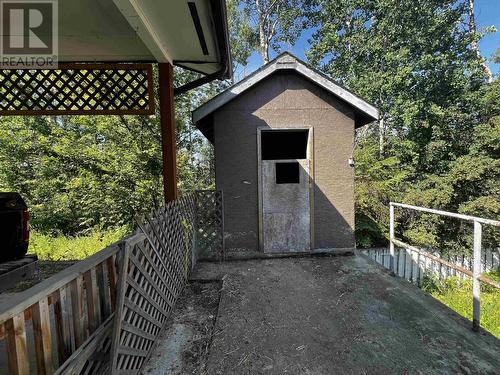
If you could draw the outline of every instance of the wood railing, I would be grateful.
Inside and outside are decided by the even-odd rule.
[[[110,329],[116,302],[117,264],[116,258],[122,243],[117,243],[73,265],[29,289],[15,295],[4,305],[0,315],[0,340],[4,340],[10,374],[27,374],[31,373],[46,374],[69,372],[77,372],[86,366],[98,367],[100,361],[90,359],[100,345],[105,344],[105,338]],[[57,353],[53,353],[53,348],[57,348]],[[33,340],[27,339],[33,336]]]
[[[395,245],[445,265],[463,274],[472,278],[473,289],[472,293],[473,315],[473,330],[478,331],[480,326],[480,283],[482,282],[494,287],[499,288],[500,284],[482,274],[481,269],[482,237],[482,225],[488,225],[500,227],[500,221],[444,211],[422,207],[399,203],[390,202],[390,268],[394,273],[396,269]],[[405,243],[395,238],[395,207],[459,219],[472,222],[474,226],[474,235],[472,259],[473,266],[472,272],[458,265],[454,264],[423,250],[411,245]]]
[[[123,374],[138,374],[156,345],[158,337],[166,322],[178,296],[182,291],[199,254],[208,251],[216,252],[220,257],[223,253],[221,210],[222,204],[222,194],[214,193],[218,199],[207,200],[207,192],[191,194],[172,202],[137,221],[139,228],[137,233],[73,265],[27,290],[14,295],[11,300],[0,306],[0,343],[6,348],[9,373],[14,374]],[[219,240],[206,242],[209,249],[196,249],[200,242],[195,239],[201,232]],[[201,215],[198,211],[204,207],[212,213]],[[7,367],[2,363],[0,371]]]

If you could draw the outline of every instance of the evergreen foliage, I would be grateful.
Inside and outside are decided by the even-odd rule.
[[[90,231],[133,225],[135,215],[147,212],[163,203],[161,141],[158,115],[148,116],[15,116],[0,118],[0,191],[18,191],[27,202],[32,216],[31,226],[42,234],[73,236],[86,234]],[[190,108],[221,88],[209,87],[180,96],[176,101],[176,120],[179,188],[180,193],[213,186],[212,148],[190,121]],[[195,74],[178,69],[176,73],[176,86],[195,78]]]
[[[396,2],[392,0],[342,0],[338,1],[313,0],[305,2],[310,26],[317,28],[310,41],[309,59],[322,70],[380,108],[383,123],[360,131],[356,153],[356,227],[358,246],[369,246],[383,243],[388,236],[388,204],[390,200],[496,219],[500,214],[499,165],[499,133],[500,95],[498,79],[489,84],[481,65],[482,61],[470,44],[482,36],[467,29],[468,5],[465,1],[443,0],[419,0],[408,2]],[[399,235],[415,244],[436,247],[446,252],[470,252],[472,238],[469,226],[434,216],[405,214],[399,216]],[[498,230],[487,228],[485,237],[487,246],[498,246]]]

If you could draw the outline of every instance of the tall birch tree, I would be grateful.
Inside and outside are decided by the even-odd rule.
[[[234,10],[239,22],[233,34],[233,44],[238,49],[242,45],[257,51],[262,59],[263,63],[269,62],[271,51],[278,52],[286,45],[293,45],[299,36],[302,30],[303,1],[299,0],[242,0],[233,2],[237,4]]]

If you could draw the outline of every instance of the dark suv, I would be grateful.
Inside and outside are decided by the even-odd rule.
[[[0,261],[14,260],[23,257],[26,253],[28,248],[29,238],[29,214],[27,206],[22,198],[18,193],[6,192],[0,192]]]

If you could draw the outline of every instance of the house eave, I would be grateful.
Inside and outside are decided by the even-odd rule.
[[[148,62],[168,63],[197,71],[202,74],[225,79],[231,76],[232,70],[225,0],[186,0],[166,1],[116,0],[66,0],[59,3],[57,15],[58,19],[58,61],[70,63],[125,62]]]

